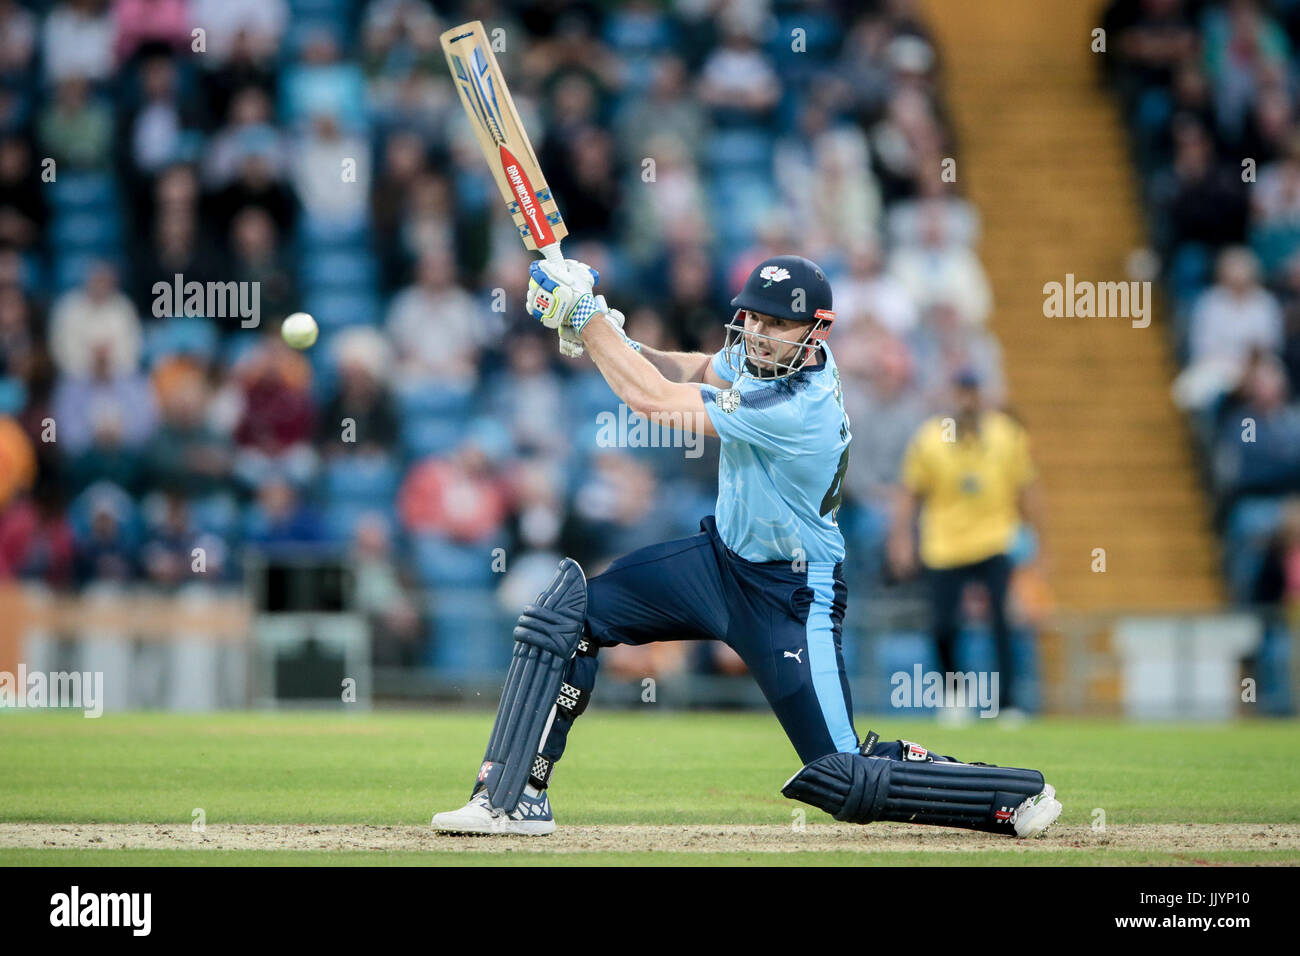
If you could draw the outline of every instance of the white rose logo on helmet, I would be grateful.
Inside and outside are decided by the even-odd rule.
[[[760,271],[760,278],[767,280],[763,287],[768,287],[774,282],[780,282],[790,278],[790,273],[784,268],[776,266],[767,266]]]

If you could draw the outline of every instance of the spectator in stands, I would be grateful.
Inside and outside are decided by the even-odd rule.
[[[889,101],[886,115],[868,131],[874,159],[874,167],[885,202],[915,197],[920,191],[919,180],[936,169],[942,152],[943,137],[931,100],[915,88],[905,88],[896,92]]]
[[[89,525],[86,536],[75,541],[75,564],[77,582],[82,585],[94,582],[112,581],[120,584],[129,582],[137,575],[136,554],[126,528],[133,506],[130,496],[118,486],[104,482],[88,488],[85,494],[89,516]]]
[[[1206,129],[1192,118],[1178,118],[1173,125],[1174,158],[1172,167],[1157,174],[1151,183],[1151,194],[1157,217],[1157,244],[1167,258],[1172,258],[1185,243],[1197,243],[1214,250],[1228,244],[1241,242],[1245,236],[1248,208],[1239,170],[1220,165],[1213,141]]]
[[[234,99],[243,91],[250,88],[257,88],[269,97],[278,85],[277,65],[274,56],[274,45],[266,52],[262,38],[247,31],[240,31],[233,37],[228,56],[217,60],[209,54],[199,58],[207,70],[202,76],[202,85],[208,117],[218,119],[230,116]]]
[[[38,351],[42,347],[43,330],[36,327],[31,306],[21,289],[14,286],[0,287],[0,378],[26,379]]]
[[[116,32],[115,51],[118,64],[125,64],[141,50],[165,48],[173,52],[189,51],[191,44],[191,20],[188,0],[115,0],[113,11]]]
[[[169,206],[156,217],[152,242],[140,248],[134,270],[133,301],[145,316],[154,315],[155,287],[159,281],[173,286],[175,275],[183,275],[185,283],[196,282],[206,285],[208,281],[226,281],[222,274],[222,264],[201,232],[198,217],[192,208]],[[181,314],[180,304],[173,303],[173,313]]]
[[[261,206],[251,205],[242,210],[232,221],[230,231],[231,260],[229,267],[229,277],[240,283],[256,283],[262,321],[276,321],[298,309],[298,295],[293,273],[286,259],[285,247],[272,216]],[[228,327],[234,328],[234,320],[228,318]]]
[[[249,515],[250,524],[246,539],[253,547],[265,549],[314,544],[324,540],[324,530],[320,514],[312,507],[301,500],[293,482],[274,474],[258,486],[255,504]]]
[[[663,162],[660,150],[649,147],[647,138],[653,133],[653,141],[673,144],[676,149],[687,150],[687,154],[675,153],[673,158],[682,164],[692,166],[701,159],[706,142],[707,120],[703,111],[690,95],[688,68],[678,55],[666,54],[655,59],[650,86],[642,94],[635,88],[627,90],[613,126],[620,156],[626,161],[640,162],[645,157],[654,157],[659,167],[660,178],[656,181],[662,183]]]
[[[319,418],[317,443],[327,456],[350,455],[379,455],[392,450],[398,441],[399,422],[387,378],[392,363],[391,350],[385,338],[375,329],[358,327],[344,330],[335,341],[334,349],[338,371],[338,384]]]
[[[712,108],[715,121],[724,126],[758,126],[766,124],[780,96],[780,82],[770,62],[757,43],[758,24],[744,18],[743,8],[737,4],[723,8],[722,42],[710,55],[702,67],[697,94],[702,102]]]
[[[0,243],[7,243],[20,250],[26,250],[38,244],[49,221],[49,212],[46,191],[40,179],[40,174],[27,141],[20,136],[6,136],[0,139]]]
[[[58,83],[74,77],[100,82],[107,80],[114,66],[113,46],[115,27],[109,14],[107,0],[63,0],[54,7],[45,20],[43,38],[43,62],[47,83]]]
[[[0,0],[0,81],[21,82],[33,65],[38,25],[37,17],[17,0]]]
[[[84,377],[64,376],[58,381],[53,398],[57,448],[70,466],[79,488],[98,478],[109,478],[134,490],[138,473],[138,454],[152,434],[156,420],[154,403],[147,379],[135,370],[115,371],[110,346],[106,343],[97,346],[91,356],[91,367]]]
[[[237,216],[248,207],[259,207],[271,217],[279,235],[291,235],[298,213],[297,203],[291,189],[280,179],[278,168],[280,159],[278,138],[272,131],[259,127],[249,127],[240,136],[241,157],[236,178],[227,185],[209,194],[206,201],[205,218],[219,235],[230,235],[230,225]]]
[[[669,263],[668,280],[669,297],[666,305],[667,333],[687,349],[695,347],[717,333],[719,327],[716,290],[713,283],[712,268],[707,252],[699,247],[682,248],[675,251]]]
[[[1282,315],[1276,297],[1261,285],[1257,259],[1247,248],[1233,247],[1222,252],[1218,261],[1218,281],[1198,297],[1192,310],[1189,357],[1192,366],[1214,363],[1239,372],[1253,349],[1260,348],[1273,352],[1279,351],[1282,341]]]
[[[211,396],[203,371],[188,361],[179,365],[165,388],[159,388],[160,424],[147,450],[147,469],[154,483],[190,498],[217,493],[229,488],[233,462],[233,448],[228,436],[222,434],[206,420]]]
[[[353,604],[356,610],[366,616],[371,630],[371,655],[374,666],[409,667],[416,665],[420,645],[421,624],[419,610],[394,555],[387,521],[382,516],[372,513],[362,517],[357,526],[351,550],[354,578]]]
[[[448,256],[456,246],[457,233],[456,210],[450,180],[427,169],[416,176],[411,186],[408,205],[405,209],[399,226],[397,251],[399,267],[409,267],[426,254]],[[402,279],[415,278],[418,282],[418,269],[415,276],[402,275]]]
[[[0,514],[21,493],[29,489],[36,478],[37,462],[33,446],[19,422],[9,416],[0,416]]]
[[[411,208],[417,180],[427,172],[425,143],[417,134],[407,129],[391,132],[384,140],[381,155],[380,169],[370,194],[371,216],[384,291],[392,291],[407,279],[411,260],[401,236],[403,221]],[[454,240],[449,206],[450,192],[444,181],[439,178],[438,184],[433,187],[437,201],[435,205],[443,211],[445,226],[439,243],[445,246]]]
[[[397,354],[397,373],[401,378],[417,381],[431,379],[451,384],[468,384],[474,377],[480,339],[486,331],[482,325],[482,311],[468,293],[456,283],[454,263],[449,252],[429,250],[420,258],[415,283],[395,295],[388,311],[386,329]]]
[[[237,446],[235,473],[250,487],[256,487],[272,476],[285,475],[297,483],[304,483],[315,473],[316,455],[310,443],[314,433],[315,412],[310,389],[312,372],[303,357],[289,348],[272,327],[263,337],[258,346],[243,357],[232,371],[242,404],[233,437]]]
[[[1252,587],[1251,601],[1258,604],[1280,606],[1286,610],[1289,619],[1294,621],[1300,609],[1300,497],[1292,496],[1285,503],[1281,522],[1268,544],[1263,556],[1263,561]]]
[[[197,546],[197,537],[188,503],[182,495],[168,491],[161,498],[158,516],[150,522],[140,549],[140,563],[144,575],[152,586],[167,590],[175,589],[190,578],[194,564],[193,548]]]
[[[602,449],[592,457],[590,472],[574,494],[569,525],[564,532],[565,554],[585,556],[577,559],[587,568],[600,569],[630,542],[647,540],[652,529],[663,527],[665,517],[654,472],[648,465],[627,452],[614,449]]]
[[[1220,412],[1214,459],[1214,469],[1217,487],[1227,498],[1247,493],[1270,494],[1300,487],[1300,405],[1289,401],[1289,388],[1284,369],[1277,357],[1260,349],[1247,358],[1241,385]]]
[[[506,344],[507,366],[490,391],[493,417],[510,428],[515,450],[524,455],[550,456],[563,455],[568,451],[566,439],[555,435],[553,428],[553,409],[564,406],[562,385],[551,367],[553,336],[531,333],[512,335]]]
[[[236,178],[249,143],[270,138],[274,143],[266,154],[273,176],[278,179],[284,177],[286,164],[280,135],[272,124],[273,118],[271,101],[266,91],[257,85],[248,85],[233,93],[223,127],[216,131],[206,146],[204,155],[203,178],[208,188],[216,190],[224,188]]]
[[[1167,86],[1176,69],[1196,53],[1199,38],[1185,0],[1143,0],[1139,3],[1112,3],[1112,11],[1109,15],[1108,32],[1114,36],[1115,60],[1121,67],[1121,88],[1132,99],[1149,88]],[[1117,18],[1121,11],[1128,12],[1122,21]]]
[[[140,321],[134,305],[118,288],[116,273],[111,265],[100,261],[90,268],[83,287],[69,291],[56,300],[51,312],[49,334],[51,351],[61,374],[74,379],[88,379],[99,362],[104,364],[103,374],[113,380],[135,373],[140,363],[142,340]]]
[[[32,496],[22,498],[0,513],[0,581],[17,578],[39,581],[56,589],[73,583],[75,547],[72,529],[66,517],[63,493],[55,482],[39,478]]]
[[[860,322],[871,320],[894,335],[906,335],[916,328],[919,321],[919,309],[907,288],[897,276],[885,270],[881,246],[875,235],[869,233],[847,247],[847,274],[835,282],[836,330],[851,329]]]
[[[291,168],[292,182],[305,213],[317,220],[337,226],[356,227],[364,222],[371,184],[370,147],[363,138],[343,132],[337,119],[331,112],[318,112],[309,119],[307,134],[298,140]]]
[[[190,0],[192,18],[195,25],[205,31],[206,51],[205,56],[217,64],[223,64],[233,56],[241,43],[246,43],[248,49],[256,59],[269,59],[275,55],[288,25],[289,9],[287,0]]]
[[[930,411],[923,394],[915,385],[913,360],[904,342],[884,332],[859,326],[837,354],[842,376],[845,408],[853,427],[850,468],[845,477],[845,487],[859,503],[879,512],[886,520],[893,503],[899,468],[908,444]]]
[[[1204,54],[1207,72],[1213,87],[1218,119],[1218,127],[1230,143],[1237,144],[1242,134],[1242,121],[1247,114],[1249,105],[1259,91],[1261,83],[1286,70],[1289,44],[1284,32],[1261,8],[1257,0],[1229,0],[1224,8],[1207,10],[1205,19]]]
[[[338,38],[331,27],[304,24],[298,61],[283,67],[280,86],[280,113],[289,124],[299,124],[324,111],[340,119],[366,116],[366,93],[363,74],[358,64],[342,60]]]
[[[627,220],[625,252],[635,264],[644,268],[654,268],[665,244],[677,246],[682,238],[694,244],[706,244],[712,231],[705,214],[707,199],[700,173],[692,160],[688,144],[672,136],[658,134],[641,143],[647,159],[654,160],[653,181],[646,188],[629,191],[620,212]],[[638,169],[643,161],[637,159]]]
[[[183,157],[186,150],[192,147],[194,138],[200,125],[200,117],[191,100],[181,95],[177,63],[170,54],[154,53],[144,59],[139,68],[141,91],[140,101],[123,119],[120,142],[129,160],[121,165],[143,181],[149,181],[167,165]]]
[[[399,493],[398,506],[403,528],[410,534],[437,534],[458,542],[480,542],[500,532],[508,515],[508,491],[487,455],[472,438],[445,458],[429,458],[413,466],[407,474]]]
[[[956,310],[963,323],[977,326],[985,323],[992,308],[991,288],[979,259],[970,248],[949,241],[948,209],[940,203],[929,203],[921,210],[919,242],[915,245],[899,248],[890,259],[889,270],[902,284],[921,310],[937,306],[946,306]]]
[[[104,170],[109,166],[112,137],[112,118],[109,109],[91,96],[90,87],[84,77],[74,75],[61,80],[56,87],[54,102],[43,111],[38,120],[39,137],[46,154],[59,165],[78,170]]]

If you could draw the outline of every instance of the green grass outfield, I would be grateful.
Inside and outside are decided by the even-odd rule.
[[[739,841],[733,850],[707,827],[742,824],[780,833],[791,830],[795,805],[777,792],[799,763],[774,719],[764,714],[590,713],[579,722],[553,781],[552,797],[560,826],[687,827],[710,838],[705,844],[625,850],[511,839],[484,850],[423,834],[431,812],[463,804],[482,753],[492,714],[437,712],[367,714],[247,713],[205,715],[135,714],[86,719],[79,714],[0,711],[0,826],[0,865],[259,864],[677,864],[999,864],[1300,863],[1296,841],[1259,826],[1300,824],[1300,722],[1253,722],[1230,725],[1132,724],[1104,721],[1036,720],[1011,730],[982,720],[963,727],[858,717],[858,729],[915,739],[934,750],[964,759],[1041,768],[1066,805],[1060,824],[1044,841],[1019,841],[931,828],[897,827],[900,845],[914,831],[944,844],[888,849],[894,831],[872,828],[870,846],[759,853]],[[31,825],[161,824],[188,834],[194,809],[202,807],[210,833],[234,824],[411,828],[421,842],[410,849],[205,848],[198,838],[177,849],[138,847],[112,838],[82,847],[24,846],[13,834]],[[1194,841],[1186,845],[1158,836],[1137,844],[1098,837],[1095,810],[1102,810],[1112,835],[1159,824],[1233,825],[1254,843],[1223,846]],[[831,818],[807,807],[807,832],[821,834]]]

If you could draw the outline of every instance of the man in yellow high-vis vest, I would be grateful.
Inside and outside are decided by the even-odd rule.
[[[905,577],[917,570],[917,553],[912,530],[919,513],[919,559],[930,587],[934,634],[942,670],[956,673],[954,647],[959,629],[963,594],[968,583],[981,583],[988,593],[992,628],[997,650],[1002,708],[1012,707],[1014,672],[1007,608],[1008,588],[1012,565],[1009,555],[1022,520],[1038,533],[1041,548],[1038,481],[1024,428],[1005,413],[984,408],[978,374],[969,368],[959,371],[954,380],[955,414],[929,419],[914,434],[903,459],[900,480],[901,489],[889,542],[889,559],[896,576]]]

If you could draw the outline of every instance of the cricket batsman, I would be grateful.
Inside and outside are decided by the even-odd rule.
[[[552,582],[520,616],[499,708],[470,800],[462,809],[435,814],[431,823],[439,831],[541,835],[556,829],[547,789],[572,727],[591,699],[600,647],[691,639],[725,641],[746,663],[804,765],[783,786],[783,795],[814,805],[843,822],[899,821],[957,827],[1028,837],[1041,834],[1063,809],[1039,771],[959,762],[903,740],[882,742],[875,732],[858,741],[840,643],[848,592],[841,573],[846,547],[836,522],[851,435],[835,362],[826,340],[834,320],[830,283],[815,262],[785,254],[760,263],[733,301],[724,347],[716,354],[660,352],[625,337],[622,316],[593,294],[597,273],[577,260],[533,262],[527,305],[530,314],[560,333],[562,351],[572,356],[586,351],[618,397],[639,415],[717,437],[721,447],[716,515],[702,519],[700,534],[628,553],[589,581],[575,560],[564,558]]]

